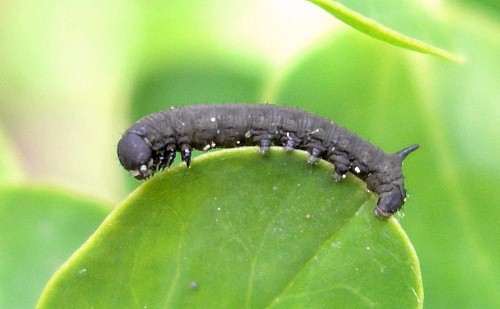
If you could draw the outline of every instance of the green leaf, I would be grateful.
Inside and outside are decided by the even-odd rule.
[[[470,12],[475,11],[482,13],[486,16],[487,14],[491,14],[498,22],[498,17],[500,17],[500,1],[496,0],[459,0],[456,2],[464,3],[465,5],[465,9]]]
[[[364,15],[357,11],[352,9],[348,6],[341,3],[346,1],[320,0],[307,0],[322,8],[340,20],[361,32],[366,34],[374,38],[396,46],[422,53],[438,56],[455,62],[463,62],[463,58],[459,56],[454,55],[449,52],[403,34],[390,28],[375,20]],[[393,2],[394,4],[400,6],[400,2]],[[381,2],[378,6],[382,7]]]
[[[105,217],[109,206],[53,188],[27,185],[17,186],[0,186],[0,195],[0,308],[33,308],[46,282],[75,249],[79,247]]]
[[[422,288],[418,261],[411,244],[395,219],[383,220],[371,214],[376,200],[367,190],[364,183],[351,176],[339,184],[331,179],[332,166],[325,162],[315,165],[306,164],[307,153],[298,151],[288,154],[279,148],[273,148],[267,156],[260,156],[255,146],[215,152],[196,158],[188,170],[183,163],[156,175],[131,194],[128,199],[111,214],[84,246],[77,251],[49,282],[39,302],[39,308],[75,307],[116,308],[233,308],[292,307],[409,308],[422,307]]]

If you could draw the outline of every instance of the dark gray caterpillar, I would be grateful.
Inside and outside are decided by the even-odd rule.
[[[146,179],[158,171],[170,166],[178,152],[189,167],[192,149],[207,150],[211,148],[227,148],[259,145],[261,154],[265,154],[272,145],[283,145],[285,150],[301,149],[309,152],[308,162],[312,164],[321,158],[335,164],[334,177],[341,180],[349,170],[366,183],[368,189],[377,193],[379,197],[374,213],[380,217],[386,218],[401,208],[405,201],[406,193],[403,182],[402,163],[406,156],[417,149],[419,145],[412,145],[394,154],[387,154],[355,134],[350,132],[333,122],[302,110],[266,104],[221,104],[217,105],[198,105],[163,111],[145,116],[126,131],[118,144],[118,157],[122,165],[137,179]]]

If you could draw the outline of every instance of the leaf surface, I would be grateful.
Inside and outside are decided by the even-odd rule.
[[[23,184],[25,185],[5,185],[0,187],[0,300],[0,308],[33,308],[45,284],[54,272],[91,234],[105,217],[109,206],[78,195],[64,192],[59,189]]]
[[[267,156],[260,156],[255,146],[215,152],[195,158],[189,170],[182,164],[156,175],[137,189],[107,219],[83,247],[75,253],[50,281],[39,303],[39,308],[51,308],[61,306],[107,308],[111,307],[186,308],[216,307],[221,308],[245,307],[249,308],[319,306],[333,305],[363,308],[369,306],[380,308],[421,307],[423,297],[418,261],[411,245],[395,219],[382,220],[372,215],[375,199],[366,189],[365,184],[351,176],[339,184],[330,178],[332,166],[324,162],[314,166],[306,163],[307,154],[297,151],[289,155],[279,148],[273,148]]]

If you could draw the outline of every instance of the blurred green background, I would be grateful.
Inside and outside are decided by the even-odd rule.
[[[393,152],[413,143],[421,143],[421,149],[406,160],[405,171],[410,198],[399,220],[412,240],[420,259],[425,291],[425,306],[429,308],[500,308],[500,274],[499,201],[496,190],[500,184],[500,27],[500,4],[492,1],[340,1],[356,10],[399,31],[465,57],[465,63],[459,64],[393,47],[356,32],[309,2],[296,0],[242,1],[67,1],[43,0],[39,1],[3,1],[0,7],[0,208],[2,220],[0,244],[0,283],[0,305],[8,303],[22,292],[28,295],[26,304],[33,304],[52,273],[91,233],[113,206],[118,204],[136,185],[121,168],[116,158],[116,144],[125,128],[143,115],[173,106],[211,102],[272,102],[280,105],[298,106],[332,119],[361,135],[388,152]],[[92,209],[83,215],[73,211],[61,216],[78,216],[86,229],[74,230],[75,222],[55,223],[51,214],[67,207]],[[61,235],[71,234],[75,239],[62,239],[59,247],[34,246],[25,240],[30,237],[41,243],[52,242]],[[21,204],[31,206],[29,221],[25,212],[15,211]],[[26,267],[31,262],[15,263],[27,255],[37,270]],[[47,251],[53,252],[53,258],[47,258]]]

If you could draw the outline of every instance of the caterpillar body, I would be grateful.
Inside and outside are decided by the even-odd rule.
[[[334,179],[342,179],[349,170],[356,176],[366,182],[368,189],[378,194],[379,198],[373,213],[380,217],[387,218],[402,207],[406,198],[402,168],[403,159],[420,146],[416,144],[405,148],[393,154],[388,154],[357,135],[345,129],[334,122],[299,109],[278,106],[270,104],[213,104],[211,105],[197,105],[170,109],[145,116],[125,132],[118,144],[117,150],[120,163],[138,180],[146,179],[158,171],[170,166],[179,151],[182,159],[189,167],[192,149],[206,150],[213,148],[228,148],[246,146],[260,146],[260,154],[265,154],[272,145],[282,145],[287,152],[296,149],[306,150],[309,154],[308,162],[312,164],[321,158],[334,164]]]

